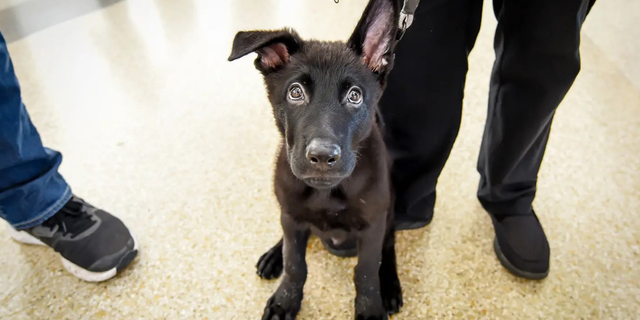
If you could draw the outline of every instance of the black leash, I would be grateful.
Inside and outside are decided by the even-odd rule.
[[[396,36],[395,42],[393,46],[394,50],[397,44],[403,37],[407,30],[413,22],[415,12],[419,4],[420,0],[404,0],[404,4],[400,13],[398,30]],[[376,122],[382,130],[384,136],[384,132],[385,124],[382,115],[379,108],[376,108],[375,116]],[[334,0],[337,4],[339,0]],[[391,54],[395,56],[395,52]],[[386,49],[390,51],[390,48]]]

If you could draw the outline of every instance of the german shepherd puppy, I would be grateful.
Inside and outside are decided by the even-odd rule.
[[[391,185],[389,177],[390,163],[377,118],[377,106],[393,63],[393,54],[401,0],[370,0],[350,39],[345,43],[302,40],[293,29],[245,31],[236,34],[229,62],[253,52],[258,54],[254,64],[263,75],[276,123],[283,140],[277,159],[274,179],[276,196],[281,206],[282,239],[259,259],[257,274],[266,279],[278,278],[284,268],[284,275],[280,286],[267,303],[262,320],[294,320],[300,310],[307,273],[305,254],[308,239],[311,233],[321,238],[327,247],[351,244],[358,258],[354,279],[356,288],[355,309],[356,320],[388,319],[389,314],[397,313],[402,305],[402,292],[396,269]]]

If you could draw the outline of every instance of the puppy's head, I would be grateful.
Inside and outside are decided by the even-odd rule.
[[[399,13],[399,0],[370,0],[350,39],[346,42],[303,41],[292,29],[240,32],[236,35],[229,61],[234,60],[253,52],[258,54],[254,64],[264,77],[269,99],[272,105],[277,126],[284,137],[289,163],[295,176],[314,188],[331,188],[350,175],[355,166],[359,144],[368,136],[373,126],[377,104],[385,85],[386,78],[393,65],[393,49]]]

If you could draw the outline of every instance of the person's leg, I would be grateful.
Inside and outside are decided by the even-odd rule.
[[[65,268],[78,277],[87,281],[102,281],[113,277],[133,260],[137,253],[137,247],[135,241],[127,228],[120,220],[106,212],[98,209],[71,194],[71,190],[57,170],[61,162],[60,153],[44,148],[39,135],[32,123],[22,101],[20,87],[9,54],[6,42],[0,32],[0,217],[10,224],[9,231],[13,238],[23,243],[47,245],[60,254]]]
[[[532,202],[535,196],[537,176],[543,156],[555,110],[571,86],[580,69],[579,43],[581,26],[593,1],[588,0],[546,1],[529,2],[525,1],[495,0],[494,5],[498,22],[495,38],[496,57],[491,82],[488,115],[478,162],[478,170],[481,176],[478,194],[479,200],[493,218],[497,238],[495,248],[502,263],[511,271],[520,276],[531,278],[544,278],[549,271],[549,247],[543,230],[532,209]]]
[[[17,229],[27,229],[41,224],[52,216],[64,206],[71,197],[71,190],[58,171],[62,158],[60,153],[43,147],[39,134],[33,125],[22,101],[20,87],[12,65],[4,38],[0,35],[0,217]]]
[[[421,2],[417,9],[413,23],[397,46],[394,67],[390,74],[387,87],[380,103],[381,112],[385,129],[385,139],[393,161],[392,179],[396,195],[395,211],[397,229],[411,229],[426,225],[431,221],[436,195],[436,183],[448,157],[459,130],[467,68],[467,58],[474,45],[480,26],[483,0],[432,0]]]

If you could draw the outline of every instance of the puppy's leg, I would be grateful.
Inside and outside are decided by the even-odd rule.
[[[284,235],[282,243],[284,258],[284,273],[282,281],[278,289],[268,301],[262,319],[265,320],[294,320],[299,312],[303,296],[303,288],[307,275],[307,267],[305,259],[306,247],[309,235],[308,226],[297,223],[286,214],[282,214],[281,219]]]
[[[257,273],[261,278],[266,279],[274,279],[280,276],[282,272],[283,268],[283,241],[282,239],[269,250],[261,256],[256,265]]]
[[[356,316],[356,320],[384,320],[388,319],[387,312],[384,307],[381,297],[381,292],[379,274],[380,265],[382,258],[382,250],[386,224],[384,219],[379,219],[367,228],[358,233],[358,262],[354,271],[354,277],[356,292],[355,306]]]
[[[381,285],[381,294],[384,307],[390,315],[398,313],[403,304],[402,291],[400,282],[397,274],[395,248],[395,230],[391,229],[387,233],[384,244],[382,254],[382,260],[379,273]]]

